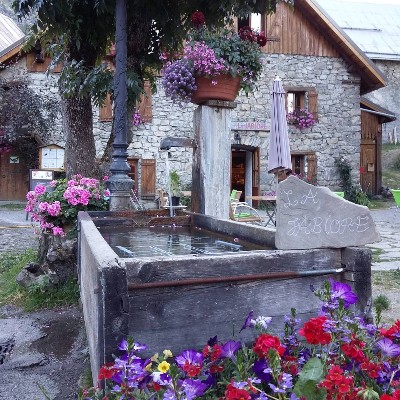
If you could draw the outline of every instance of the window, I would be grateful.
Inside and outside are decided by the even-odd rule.
[[[264,31],[264,19],[262,14],[251,13],[247,18],[239,18],[238,21],[238,31],[242,28],[246,26],[249,26],[253,29],[258,32]]]
[[[317,158],[314,152],[292,152],[291,156],[292,164],[292,173],[297,175],[301,175],[302,177],[306,177],[310,183],[317,183]]]
[[[303,88],[289,87],[285,87],[286,95],[286,110],[288,113],[298,111],[301,109],[305,109],[313,114],[315,120],[318,121],[318,94],[315,88]]]
[[[149,82],[145,80],[144,85],[144,92],[141,96],[136,108],[139,112],[143,122],[152,122],[152,97],[151,86]],[[113,115],[113,110],[110,95],[107,95],[104,104],[100,107],[99,112],[99,118],[100,122],[108,122],[112,121]]]

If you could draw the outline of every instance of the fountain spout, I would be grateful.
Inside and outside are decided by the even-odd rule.
[[[194,148],[198,147],[194,139],[185,138],[167,137],[163,139],[162,138],[160,145],[160,150],[168,150],[172,147],[188,147]]]

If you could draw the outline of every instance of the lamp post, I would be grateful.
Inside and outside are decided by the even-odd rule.
[[[114,116],[115,136],[113,144],[112,162],[110,167],[110,171],[112,175],[108,181],[108,187],[110,191],[110,210],[125,210],[130,208],[131,196],[131,191],[135,183],[128,175],[130,168],[127,162],[127,158],[128,154],[127,150],[128,146],[127,139],[127,96],[126,75],[127,53],[127,13],[126,0],[116,0],[116,16],[115,47],[116,53],[115,60],[114,89]]]

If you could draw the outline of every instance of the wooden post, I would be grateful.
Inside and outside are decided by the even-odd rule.
[[[214,100],[210,100],[197,108],[194,112],[194,138],[198,146],[194,151],[192,177],[193,181],[192,200],[192,211],[222,219],[229,219],[229,207],[231,163],[231,110],[236,107],[236,103],[232,102]]]

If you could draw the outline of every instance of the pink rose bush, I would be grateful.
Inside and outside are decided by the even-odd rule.
[[[79,211],[95,211],[108,210],[109,206],[109,191],[105,187],[105,182],[108,177],[103,177],[103,182],[93,178],[82,177],[81,175],[76,175],[69,180],[63,179],[52,181],[47,189],[45,185],[37,185],[33,191],[29,191],[26,196],[27,204],[24,211],[32,213],[32,220],[39,223],[40,228],[36,233],[43,233],[64,236],[65,232],[64,228],[67,226],[75,225]]]

